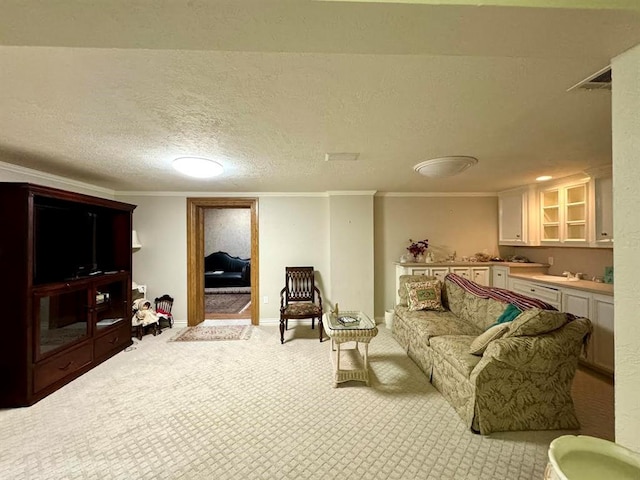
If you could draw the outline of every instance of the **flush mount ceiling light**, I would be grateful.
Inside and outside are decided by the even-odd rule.
[[[223,166],[217,162],[209,159],[197,157],[179,157],[174,160],[172,164],[174,169],[175,169],[179,172],[192,177],[201,178],[210,178],[220,175],[223,171]]]
[[[476,158],[468,156],[449,156],[431,159],[420,163],[414,166],[414,170],[424,176],[435,178],[440,178],[453,176],[462,172],[468,168],[474,165],[479,161]]]
[[[547,181],[552,179],[552,176],[546,175],[542,175],[544,176],[540,176],[535,179],[537,181],[544,182],[542,181]]]

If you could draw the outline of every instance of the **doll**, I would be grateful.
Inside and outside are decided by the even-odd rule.
[[[156,312],[151,308],[151,302],[146,299],[139,299],[134,304],[134,308],[135,312],[132,319],[132,325],[135,326],[140,325],[144,326],[156,323],[158,323],[158,316]]]

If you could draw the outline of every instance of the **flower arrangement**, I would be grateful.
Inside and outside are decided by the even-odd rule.
[[[418,241],[414,241],[411,239],[409,239],[410,244],[407,248],[411,255],[415,257],[419,255],[423,255],[426,250],[429,248],[428,239]]]

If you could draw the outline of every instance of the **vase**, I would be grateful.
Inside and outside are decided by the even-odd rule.
[[[415,261],[418,263],[425,263],[425,257],[424,253],[419,254],[415,255]]]

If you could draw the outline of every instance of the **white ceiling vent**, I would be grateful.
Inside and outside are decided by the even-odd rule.
[[[611,90],[612,86],[612,80],[611,67],[607,66],[571,87],[566,91],[571,91],[575,89],[594,90]]]
[[[325,153],[325,161],[356,161],[359,157],[359,153],[336,152],[337,153]]]

